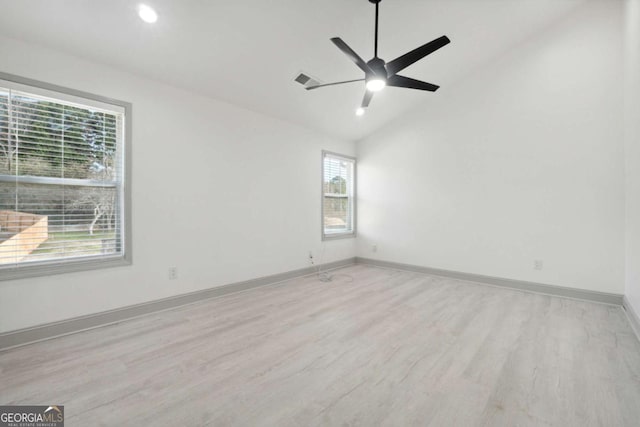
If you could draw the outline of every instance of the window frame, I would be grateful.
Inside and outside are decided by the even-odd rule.
[[[322,241],[334,240],[357,237],[357,158],[355,157],[325,150],[322,150],[321,155],[321,177],[320,181],[321,187],[321,231]],[[352,207],[352,230],[347,232],[331,233],[325,233],[325,211],[324,206],[325,196],[324,185],[325,163],[325,159],[327,156],[335,158],[342,159],[353,162],[353,193],[351,197],[353,206]]]
[[[59,95],[59,100],[64,101],[80,98],[80,100],[93,101],[118,107],[124,110],[122,151],[121,155],[123,164],[122,169],[121,182],[122,211],[120,221],[122,225],[122,242],[120,254],[91,257],[86,259],[46,260],[29,265],[19,263],[13,267],[0,269],[0,281],[67,273],[130,265],[133,261],[132,254],[132,241],[131,224],[132,212],[131,195],[132,175],[131,170],[132,112],[132,107],[131,103],[44,82],[7,73],[0,71],[0,80],[24,86],[33,89],[35,95],[40,91],[53,92],[47,96]]]

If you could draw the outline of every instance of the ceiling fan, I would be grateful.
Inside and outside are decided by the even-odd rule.
[[[381,90],[386,86],[414,89],[435,92],[440,86],[396,74],[404,69],[428,55],[450,43],[450,39],[444,35],[421,46],[389,62],[378,57],[378,34],[379,4],[381,0],[367,0],[376,6],[375,18],[375,29],[374,58],[366,62],[339,37],[330,38],[332,42],[356,64],[365,74],[365,78],[310,86],[305,89],[311,90],[323,87],[362,81],[366,82],[366,91],[360,108],[356,111],[356,115],[362,115],[370,103],[374,93]]]

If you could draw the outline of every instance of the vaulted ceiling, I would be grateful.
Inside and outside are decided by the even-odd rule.
[[[548,25],[568,13],[584,0],[383,0],[381,4],[379,56],[390,60],[445,33],[452,40],[451,44],[403,71],[404,75],[442,85],[442,89],[435,93],[389,88],[376,95],[365,117],[355,117],[354,112],[364,93],[363,82],[306,92],[294,79],[301,70],[326,82],[362,77],[360,72],[328,39],[339,35],[367,61],[373,56],[374,6],[367,0],[243,0],[239,1],[171,0],[147,0],[160,16],[158,22],[152,25],[141,22],[136,13],[137,2],[126,0],[93,1],[79,0],[0,0],[0,34],[43,45],[302,125],[342,139],[359,139],[430,98],[441,96],[458,80],[541,31]]]

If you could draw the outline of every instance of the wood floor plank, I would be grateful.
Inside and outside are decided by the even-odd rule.
[[[504,426],[637,426],[640,419],[640,345],[619,307],[539,295],[411,272],[357,265],[338,270],[330,283],[311,276],[209,300],[117,324],[0,353],[0,404],[64,404],[68,426],[106,425],[319,426],[329,425]]]

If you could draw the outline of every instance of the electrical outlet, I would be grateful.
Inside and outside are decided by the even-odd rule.
[[[312,251],[309,251],[308,256],[309,261],[311,265],[314,265],[314,259]]]
[[[178,276],[178,272],[177,267],[170,267],[168,270],[168,276],[169,280],[176,280]]]
[[[377,247],[376,243],[375,245],[374,243],[371,247],[371,251],[374,253],[376,253],[378,248]]]
[[[542,270],[543,268],[543,261],[541,260],[534,260],[534,269],[537,270]]]

